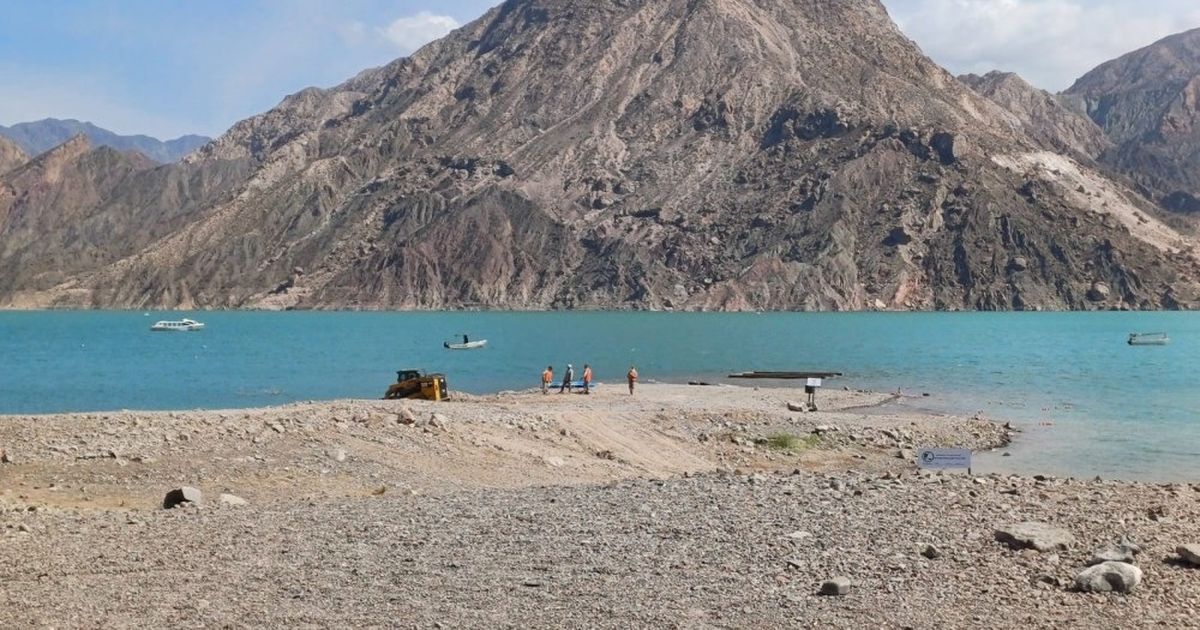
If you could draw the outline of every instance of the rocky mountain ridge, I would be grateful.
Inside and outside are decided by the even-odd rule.
[[[63,275],[51,286],[19,269],[0,292],[0,304],[34,306],[385,308],[924,309],[1174,308],[1198,303],[1195,245],[1155,219],[1147,202],[1080,162],[1051,152],[999,106],[954,79],[901,34],[878,1],[812,0],[509,0],[484,16],[408,57],[327,90],[310,89],[286,98],[276,109],[242,122],[177,165],[151,168],[101,202],[81,211],[81,217],[107,216],[166,182],[198,178],[207,184],[158,208],[177,221],[149,239],[106,251],[103,263]]]
[[[37,155],[56,147],[78,135],[85,135],[93,145],[110,147],[123,152],[136,151],[159,163],[169,163],[177,161],[209,141],[208,137],[196,135],[185,135],[175,139],[164,141],[145,135],[120,135],[87,122],[70,119],[58,119],[48,118],[39,121],[20,123],[8,127],[0,126],[0,136],[13,141],[28,155]]]
[[[1200,28],[1175,35],[1101,65],[1082,77],[1063,94],[1064,98],[1103,129],[1115,146],[1102,154],[1101,159],[1112,167],[1132,177],[1147,194],[1168,210],[1200,216]]]

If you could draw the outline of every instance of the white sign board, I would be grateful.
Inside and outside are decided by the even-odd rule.
[[[808,387],[822,387],[822,378],[807,378],[806,385]]]
[[[933,449],[923,449],[918,452],[917,461],[919,467],[923,469],[971,469],[971,449],[955,448],[949,449],[935,448]]]

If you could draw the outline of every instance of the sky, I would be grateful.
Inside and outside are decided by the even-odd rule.
[[[51,117],[83,119],[120,133],[143,133],[166,139],[189,133],[217,136],[236,121],[271,108],[286,95],[312,85],[333,86],[364,70],[409,54],[422,45],[483,14],[495,0],[0,0],[0,125]],[[1017,72],[1040,87],[1057,92],[1102,62],[1151,43],[1167,35],[1200,26],[1200,0],[882,0],[898,24],[931,57],[956,74],[1000,69]]]

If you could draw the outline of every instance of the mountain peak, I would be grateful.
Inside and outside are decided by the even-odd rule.
[[[1151,45],[1105,63],[1083,76],[1063,95],[1105,130],[1117,147],[1105,160],[1114,168],[1129,175],[1165,208],[1195,216],[1200,212],[1200,114],[1200,28],[1165,38]]]
[[[1112,146],[1100,128],[1089,119],[1069,107],[1058,97],[1035,87],[1013,72],[992,71],[981,77],[973,74],[963,75],[958,78],[981,95],[1001,106],[1016,119],[1023,131],[1035,139],[1043,146],[1053,151],[1067,153],[1090,163]]]
[[[86,135],[95,146],[108,146],[120,151],[135,150],[160,163],[174,162],[206,143],[209,139],[202,136],[189,135],[164,142],[146,135],[120,135],[99,127],[89,122],[72,119],[46,118],[38,121],[14,124],[10,127],[0,126],[0,137],[5,137],[13,141],[29,155],[37,155],[60,145],[77,135]]]

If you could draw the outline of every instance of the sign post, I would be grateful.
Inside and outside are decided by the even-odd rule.
[[[807,395],[807,405],[810,411],[816,411],[817,409],[815,402],[815,391],[822,386],[822,378],[806,378],[805,392]]]

